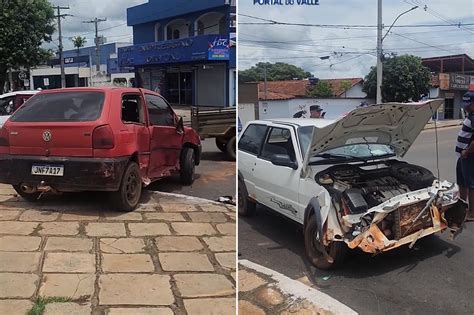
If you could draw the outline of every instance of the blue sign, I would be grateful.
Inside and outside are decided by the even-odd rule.
[[[118,58],[120,67],[128,67],[148,65],[165,64],[179,63],[197,61],[220,60],[229,60],[229,40],[227,36],[223,35],[203,35],[182,39],[162,41],[123,47],[118,49]]]

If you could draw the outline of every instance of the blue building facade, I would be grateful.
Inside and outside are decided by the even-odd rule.
[[[162,0],[151,0],[147,3],[126,9],[128,25],[133,27],[134,45],[118,49],[118,68],[134,68],[138,86],[159,92],[175,105],[212,106],[222,107],[235,105],[236,68],[235,27],[235,1],[227,0],[201,0],[197,1],[181,0],[174,1]]]

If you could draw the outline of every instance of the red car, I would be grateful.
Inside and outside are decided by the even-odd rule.
[[[184,184],[191,184],[194,180],[195,165],[199,165],[201,152],[200,138],[194,130],[183,126],[182,118],[178,117],[163,97],[153,92],[141,88],[73,88],[42,91],[29,100],[15,112],[0,130],[0,182],[13,185],[14,189],[24,198],[31,201],[38,200],[44,193],[52,192],[105,191],[111,192],[111,200],[116,210],[127,211],[133,210],[139,202],[142,186],[161,178],[179,174]]]

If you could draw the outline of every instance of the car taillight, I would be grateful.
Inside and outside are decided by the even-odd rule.
[[[114,148],[114,135],[112,130],[110,126],[108,125],[103,125],[105,126],[100,126],[94,129],[92,137],[93,147],[95,149],[110,149]]]
[[[0,146],[8,146],[9,144],[9,138],[8,131],[4,128],[0,127]]]

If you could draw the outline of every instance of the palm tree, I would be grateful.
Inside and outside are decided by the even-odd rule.
[[[77,36],[76,36],[71,39],[71,42],[72,40],[74,46],[77,50],[77,55],[79,58],[80,48],[84,47],[87,41],[85,37]],[[79,67],[80,67],[78,62],[78,77],[79,75]],[[79,82],[78,82],[74,85],[79,86]],[[79,81],[78,79],[77,77],[77,81]]]

